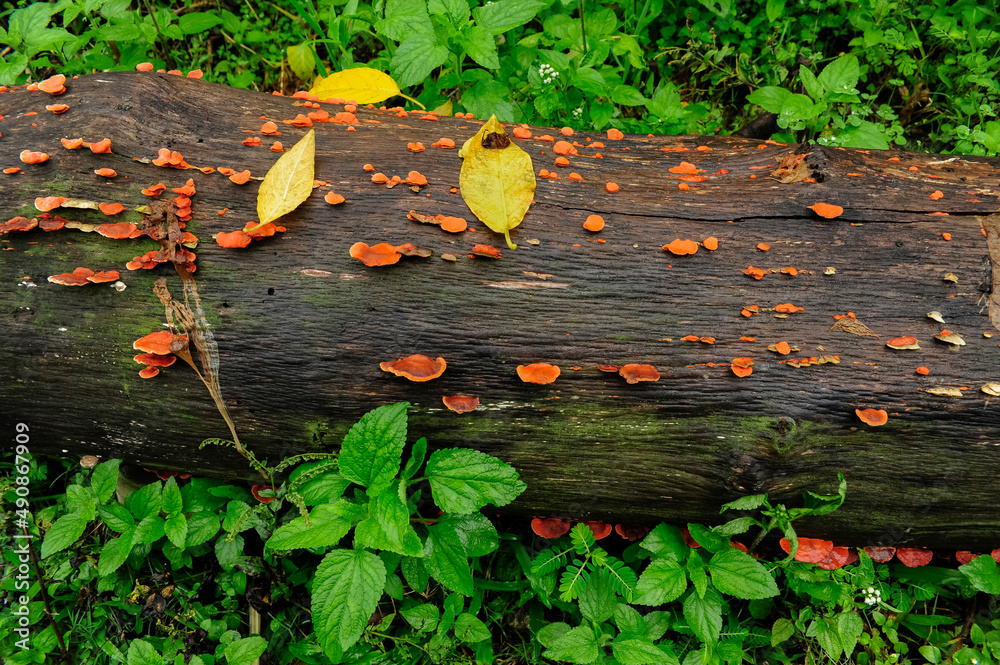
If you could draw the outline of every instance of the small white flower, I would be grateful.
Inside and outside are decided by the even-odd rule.
[[[583,114],[583,108],[581,107],[577,107],[579,108],[574,109],[572,113],[575,118],[579,119]]]

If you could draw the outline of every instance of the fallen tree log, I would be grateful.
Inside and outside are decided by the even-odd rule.
[[[133,208],[150,200],[139,191],[160,181],[174,189],[192,178],[196,187],[188,230],[198,236],[196,286],[219,348],[221,392],[244,443],[266,460],[314,449],[334,451],[347,428],[364,412],[385,402],[410,401],[410,432],[437,447],[470,446],[498,456],[518,468],[529,487],[511,511],[618,522],[714,520],[721,503],[752,492],[791,500],[804,490],[833,492],[838,471],[848,477],[848,498],[841,510],[805,526],[803,532],[849,544],[916,544],[961,548],[996,547],[1000,515],[1000,405],[980,388],[1000,380],[996,331],[990,319],[1000,241],[997,232],[1000,160],[786,145],[731,138],[573,135],[568,167],[558,167],[544,127],[518,143],[557,178],[539,178],[533,207],[514,233],[515,252],[470,215],[458,192],[458,151],[430,146],[442,136],[461,144],[482,122],[358,108],[355,124],[316,121],[318,189],[306,203],[279,222],[288,230],[242,250],[220,248],[211,238],[255,219],[256,182],[240,186],[221,174],[154,166],[159,148],[181,153],[187,165],[265,174],[276,158],[269,143],[294,144],[307,128],[281,122],[314,111],[298,99],[269,96],[166,75],[107,73],[71,80],[61,98],[19,88],[0,93],[2,164],[22,171],[0,177],[0,215],[38,217],[34,199],[52,196],[125,204],[126,211],[111,218],[95,210],[53,210],[74,222],[143,222]],[[252,477],[235,451],[196,447],[206,437],[228,437],[228,431],[200,380],[180,362],[149,381],[140,380],[131,341],[164,325],[164,309],[151,287],[163,275],[177,298],[181,281],[170,266],[129,272],[125,263],[160,246],[148,238],[116,240],[66,229],[48,234],[38,229],[3,235],[0,263],[5,330],[0,345],[0,394],[5,432],[21,421],[30,427],[33,453],[114,456],[146,466],[215,475]],[[433,250],[432,258],[405,258],[394,266],[367,267],[347,254],[357,241],[415,244]],[[445,357],[449,367],[439,379],[417,384],[382,371],[379,364],[416,353]],[[71,289],[45,280],[78,267],[121,270],[125,291],[103,284]],[[408,211],[468,217],[473,230],[454,235],[407,219]],[[523,384],[514,368],[536,362],[557,364],[563,373],[550,385]],[[418,170],[430,183],[419,188],[374,184],[363,164],[391,176]],[[660,380],[630,384],[601,366],[654,364]],[[699,241],[717,237],[718,248],[680,257],[660,248],[675,239]],[[442,395],[478,395],[481,407],[461,416],[443,407]],[[59,139],[111,140],[111,155],[63,148]],[[865,407],[888,411],[887,425],[869,427],[854,414]],[[470,257],[476,242],[501,247],[500,260]],[[920,350],[893,350],[885,342],[900,335],[918,338]],[[30,166],[16,161],[22,149],[47,152],[50,160]],[[809,208],[819,202],[844,208],[836,219],[822,219]],[[753,358],[753,374],[739,378],[729,365],[740,356]],[[608,223],[598,234],[580,226],[593,213]],[[935,339],[942,329],[961,334],[964,346]],[[281,136],[260,136],[264,120],[275,121]],[[328,190],[347,197],[341,206],[323,202]],[[44,108],[56,100],[70,109],[57,116]],[[97,168],[114,168],[114,179],[93,174]],[[321,103],[332,119],[343,106]]]

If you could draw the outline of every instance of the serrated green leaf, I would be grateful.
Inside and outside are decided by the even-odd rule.
[[[864,623],[861,618],[854,610],[846,610],[837,616],[836,626],[838,630],[840,643],[846,656],[851,657],[857,645],[858,640],[864,628]]]
[[[285,152],[278,159],[269,169],[258,189],[257,202],[258,226],[272,222],[294,210],[309,197],[313,189],[315,161],[315,129],[310,129],[307,133]]]
[[[164,484],[162,491],[162,510],[170,514],[178,513],[182,511],[183,507],[183,499],[181,494],[175,477],[171,476]]]
[[[827,93],[857,94],[856,85],[860,76],[860,68],[857,56],[850,54],[846,54],[829,63],[820,73],[817,79]]]
[[[210,29],[222,23],[222,19],[213,12],[190,12],[180,16],[178,20],[178,25],[181,31],[186,35],[196,34]]]
[[[603,77],[594,69],[590,67],[581,67],[574,72],[571,81],[571,85],[587,95],[600,96],[607,96],[607,85]]]
[[[455,637],[457,641],[465,643],[472,644],[492,638],[490,631],[482,621],[472,614],[468,613],[462,613],[456,619],[453,625]]]
[[[780,113],[786,101],[794,94],[783,88],[772,86],[765,86],[755,91],[747,96],[747,100],[752,103],[759,105],[767,111],[774,113]]]
[[[645,104],[648,100],[636,89],[632,86],[619,84],[614,86],[611,91],[611,99],[617,104],[633,106]]]
[[[447,16],[455,26],[459,27],[463,25],[470,19],[471,13],[469,5],[466,0],[429,0],[428,5],[428,12],[433,15]]]
[[[471,26],[462,30],[458,39],[466,52],[477,64],[487,69],[500,69],[500,63],[495,42],[495,38],[491,32],[482,26]]]
[[[73,484],[66,487],[67,509],[86,521],[93,520],[96,514],[96,498],[91,488],[85,488],[79,485]]]
[[[425,473],[430,483],[435,504],[446,512],[459,513],[473,513],[489,503],[499,506],[507,505],[517,497],[526,487],[513,467],[490,455],[472,449],[449,449],[435,451],[429,459]]]
[[[840,639],[839,632],[832,618],[821,617],[814,620],[809,626],[806,632],[806,637],[814,637],[829,657],[835,661],[839,660],[843,649]]]
[[[439,523],[443,528],[453,528],[458,535],[467,555],[471,557],[483,556],[496,550],[499,545],[499,537],[495,527],[491,521],[480,513],[460,514],[459,515],[447,513],[440,518]]]
[[[774,621],[771,631],[771,637],[770,642],[771,646],[775,646],[791,638],[795,633],[795,625],[791,620],[784,618],[780,618]]]
[[[107,503],[111,498],[117,485],[121,460],[117,459],[113,459],[102,463],[95,467],[91,479],[91,488],[96,496],[99,503]]]
[[[333,503],[339,499],[352,482],[337,471],[329,471],[311,479],[295,490],[303,499],[307,506],[311,506],[324,503]]]
[[[799,70],[799,77],[807,94],[816,102],[822,101],[826,91],[811,70],[803,66]]]
[[[41,546],[41,558],[46,558],[73,545],[80,538],[89,522],[74,514],[60,516],[46,532]]]
[[[185,544],[187,536],[187,521],[185,515],[181,513],[177,513],[167,517],[164,524],[164,532],[170,542],[179,548],[183,548]]]
[[[550,647],[559,639],[568,633],[571,628],[566,622],[554,622],[547,623],[540,628],[535,635],[539,643],[546,647]]]
[[[959,566],[959,570],[978,591],[993,595],[1000,594],[1000,575],[996,561],[988,553],[978,556],[967,564]]]
[[[129,645],[126,660],[126,665],[163,665],[163,658],[157,651],[152,644],[142,639],[134,639]]]
[[[372,497],[369,506],[369,517],[355,526],[355,538],[358,545],[379,550],[385,550],[408,556],[420,556],[423,546],[418,535],[410,523],[410,516],[408,507],[400,497],[399,483],[393,483]]]
[[[498,35],[506,31],[524,24],[532,20],[539,9],[546,5],[536,0],[497,0],[486,5],[474,8],[472,12],[477,25],[485,28],[494,35]]]
[[[754,518],[747,516],[731,520],[728,522],[713,528],[713,532],[727,538],[744,533],[758,523]]]
[[[729,548],[729,539],[702,525],[698,524],[688,523],[688,528],[690,536],[707,551],[713,553],[721,551]]]
[[[618,603],[615,609],[614,616],[614,622],[621,634],[632,637],[638,636],[643,638],[647,637],[648,631],[644,620],[637,610],[629,605],[624,603]]]
[[[204,543],[211,539],[219,531],[220,519],[216,514],[206,511],[199,511],[194,513],[187,518],[187,531],[184,546],[186,548],[190,548]]]
[[[772,23],[776,22],[784,13],[786,0],[767,0],[766,7],[766,14],[769,22]]]
[[[426,590],[429,579],[429,575],[421,559],[413,557],[404,557],[401,561],[400,568],[407,585],[414,591],[421,594]]]
[[[123,505],[116,503],[98,506],[97,513],[104,524],[113,530],[120,533],[129,528],[133,527],[135,523],[134,518]]]
[[[499,121],[514,121],[520,114],[518,108],[510,100],[511,92],[506,85],[492,78],[480,80],[462,94],[461,103],[467,110],[473,112],[476,117],[490,117],[495,115]],[[464,154],[460,152],[460,156]]]
[[[715,589],[708,587],[703,599],[693,591],[689,593],[683,602],[683,615],[689,626],[703,643],[713,644],[718,641],[722,624],[722,597]]]
[[[354,645],[359,639],[383,592],[386,574],[382,561],[375,555],[364,550],[334,550],[326,555],[316,570],[311,599],[314,630],[325,653],[335,661],[334,655]]]
[[[309,514],[309,523],[301,516],[296,518],[276,529],[267,541],[267,548],[279,551],[302,548],[324,547],[336,545],[345,536],[352,526],[352,521],[343,517],[340,502],[333,504],[321,504],[314,507]]]
[[[234,500],[227,504],[226,511],[222,523],[222,529],[227,532],[241,532],[251,528],[250,518],[251,508],[246,502],[238,500]]]
[[[237,639],[227,644],[224,651],[226,659],[226,665],[249,665],[257,660],[264,652],[267,648],[267,641],[258,635],[254,635],[249,637]]]
[[[291,45],[286,48],[286,57],[289,66],[297,77],[302,80],[307,81],[311,79],[316,69],[316,66],[312,51],[308,43],[303,43],[298,45]]]
[[[641,547],[656,556],[670,558],[680,562],[684,560],[690,548],[684,540],[681,530],[674,526],[661,523],[654,528],[640,543]]]
[[[105,543],[101,550],[98,561],[98,574],[102,577],[108,576],[116,571],[126,560],[133,547],[133,534],[131,530],[128,530],[120,536],[109,540]]]
[[[424,564],[430,574],[447,589],[466,596],[471,596],[474,590],[472,573],[465,548],[457,532],[449,526],[443,526],[439,523],[428,527],[428,534],[424,547]]]
[[[437,627],[440,617],[440,610],[436,605],[429,603],[423,603],[401,610],[400,613],[403,617],[413,628],[419,632],[428,632],[432,631]]]
[[[619,638],[612,642],[611,646],[616,660],[621,665],[658,665],[668,662],[665,654],[651,641],[646,639],[634,638],[623,639]]]
[[[157,481],[141,488],[131,493],[125,498],[124,504],[138,522],[150,515],[157,514],[162,510],[161,483]]]
[[[243,553],[245,543],[243,537],[237,534],[232,534],[220,537],[216,540],[215,547],[215,551],[217,559],[222,567],[227,571],[232,569],[239,560]]]
[[[446,46],[438,42],[434,33],[417,32],[408,36],[398,47],[390,62],[390,68],[394,79],[401,87],[405,87],[423,82],[433,70],[446,62],[451,52]]]
[[[688,577],[691,581],[697,593],[700,597],[704,597],[708,584],[707,572],[705,566],[704,559],[695,550],[689,557],[685,565],[685,569]]]
[[[585,665],[598,659],[599,653],[599,646],[593,629],[588,626],[579,626],[569,630],[552,644],[542,655],[546,658],[552,660],[565,660]]]
[[[730,510],[755,510],[767,502],[768,494],[757,494],[745,496],[723,505],[720,510],[720,514]]]
[[[415,33],[433,35],[433,26],[429,17],[425,0],[386,0],[385,5],[384,19],[376,20],[374,26],[377,33],[390,38],[398,42]]]
[[[413,478],[422,466],[426,458],[427,444],[426,438],[422,437],[413,444],[411,449],[410,456],[406,464],[402,473],[402,477],[407,480]]]
[[[708,569],[715,587],[721,592],[743,599],[761,599],[778,595],[779,591],[773,578],[764,566],[748,554],[733,547],[712,556],[708,563]]]
[[[407,430],[407,401],[379,407],[365,414],[350,430],[343,440],[339,457],[340,473],[346,478],[376,493],[389,486],[399,471]]]
[[[684,568],[676,560],[665,558],[655,558],[639,576],[634,604],[657,606],[670,602],[680,597],[687,588],[687,578]]]
[[[598,569],[587,578],[579,595],[579,605],[581,613],[584,617],[598,623],[608,620],[614,615],[618,602],[607,575],[603,569]]]

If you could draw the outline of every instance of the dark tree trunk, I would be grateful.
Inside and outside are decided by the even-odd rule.
[[[353,133],[344,124],[317,123],[316,179],[330,182],[281,222],[288,231],[240,250],[217,247],[211,237],[255,219],[256,182],[238,186],[222,175],[157,167],[146,162],[168,147],[196,167],[227,167],[263,176],[277,156],[266,149],[276,137],[288,149],[308,130],[279,122],[310,111],[302,102],[163,75],[110,73],[70,80],[62,98],[19,89],[0,94],[3,167],[22,166],[20,174],[0,176],[0,214],[35,216],[34,198],[54,195],[125,204],[128,211],[111,219],[91,210],[55,210],[75,222],[142,221],[132,208],[149,200],[139,190],[160,181],[177,188],[192,177],[197,187],[189,229],[200,238],[195,279],[221,355],[220,388],[244,443],[267,460],[312,449],[334,451],[351,422],[378,404],[411,401],[410,432],[437,447],[470,446],[498,456],[518,468],[529,488],[511,509],[524,513],[619,521],[715,520],[719,504],[751,492],[794,501],[803,490],[834,491],[838,470],[850,484],[845,507],[803,529],[848,544],[892,543],[971,548],[1000,546],[1000,404],[979,389],[1000,379],[1000,351],[989,316],[995,264],[980,225],[998,208],[999,160],[785,145],[730,138],[628,136],[619,142],[578,132],[579,153],[567,168],[555,168],[552,142],[519,140],[536,167],[556,170],[561,179],[539,179],[534,204],[513,237],[520,247],[514,252],[470,214],[459,193],[458,151],[430,147],[442,135],[461,145],[481,121],[443,118],[438,122],[360,108]],[[115,456],[147,466],[232,477],[251,474],[232,450],[196,449],[202,439],[229,435],[209,395],[191,370],[179,362],[152,380],[140,380],[131,341],[164,326],[163,308],[151,287],[163,275],[176,298],[183,288],[171,265],[129,273],[124,263],[159,246],[150,239],[115,240],[67,229],[48,234],[36,229],[2,237],[0,379],[4,432],[28,423],[34,453]],[[416,244],[434,250],[431,259],[406,258],[392,267],[368,268],[347,254],[356,241]],[[417,353],[448,359],[443,377],[417,384],[381,371],[378,363]],[[45,280],[78,267],[121,270],[126,291],[103,284],[70,289]],[[454,235],[406,219],[409,211],[467,217],[476,231]],[[390,176],[418,169],[431,183],[418,192],[372,184],[365,163]],[[563,374],[550,386],[524,384],[514,368],[534,361],[558,364]],[[631,385],[598,365],[655,364],[661,380]],[[719,249],[676,257],[660,248],[676,238],[699,240],[717,236]],[[783,183],[771,173],[794,154],[805,154],[804,181]],[[461,416],[444,408],[441,397],[460,393],[481,397],[480,409]],[[111,139],[113,155],[62,148],[62,138]],[[851,311],[879,337],[832,329],[836,316]],[[254,148],[240,143],[260,130],[265,115],[283,132]],[[889,423],[871,428],[856,417],[855,408],[886,409]],[[806,208],[819,201],[844,207],[842,216],[827,221]],[[906,334],[920,339],[920,350],[892,351],[885,341]],[[501,260],[467,257],[477,241],[501,248]],[[735,357],[753,357],[753,375],[739,379],[728,366]],[[17,156],[24,148],[51,154],[43,165],[21,165]],[[669,168],[693,163],[708,180],[687,182]],[[839,363],[794,367],[785,360],[837,355]],[[608,225],[597,235],[581,229],[588,214],[602,214]],[[961,348],[933,339],[944,327],[965,336]],[[805,308],[783,319],[770,310],[784,302]],[[767,349],[781,340],[799,349],[784,357]],[[348,199],[336,207],[322,201],[331,189]],[[741,272],[751,264],[767,271],[759,281]],[[44,109],[55,101],[71,106],[62,116]],[[929,393],[941,387],[959,388],[960,398]],[[111,180],[93,174],[100,166],[118,170]],[[715,338],[714,344],[682,340],[690,335]],[[406,150],[416,140],[428,147],[419,155]],[[926,316],[939,310],[944,326]],[[741,316],[753,304],[763,313]]]

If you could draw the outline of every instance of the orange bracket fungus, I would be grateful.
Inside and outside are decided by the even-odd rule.
[[[434,360],[422,354],[414,354],[407,357],[391,361],[380,363],[380,368],[397,376],[401,376],[415,382],[424,382],[437,378],[442,375],[447,366],[445,359],[441,356]]]
[[[500,259],[502,256],[501,252],[496,248],[485,244],[475,244],[471,251],[473,255],[485,258]]]
[[[840,546],[835,546],[827,557],[823,560],[817,563],[817,566],[826,570],[833,570],[844,566],[857,560],[857,555],[846,547]]]
[[[615,526],[615,531],[619,536],[628,541],[633,542],[640,540],[646,536],[651,529],[648,526],[639,524],[619,524]]]
[[[789,314],[801,311],[805,311],[803,307],[798,307],[791,303],[783,303],[775,306],[774,311],[781,313],[785,313]]]
[[[608,536],[612,531],[612,525],[598,521],[588,521],[583,523],[590,528],[596,540],[600,540]]]
[[[920,349],[917,339],[911,336],[903,336],[891,339],[885,345],[896,350]]]
[[[329,192],[325,195],[324,199],[328,204],[335,205],[345,202],[347,200],[343,196],[334,192]]]
[[[870,409],[855,409],[856,414],[862,422],[871,426],[880,426],[886,424],[888,417],[888,412],[884,410]]]
[[[351,257],[359,260],[367,266],[373,267],[378,266],[392,265],[398,262],[401,256],[396,247],[388,243],[379,243],[373,246],[370,246],[363,242],[356,242],[349,250]]]
[[[787,341],[781,341],[777,343],[769,346],[768,345],[768,349],[773,352],[777,353],[781,355],[786,355],[791,352],[791,348]]]
[[[149,366],[162,367],[168,367],[176,363],[177,357],[171,354],[166,355],[162,355],[151,353],[143,353],[132,357],[135,362]]]
[[[806,208],[813,210],[818,216],[830,219],[838,217],[842,214],[844,210],[841,206],[825,203],[818,202]]]
[[[601,231],[605,225],[604,219],[599,215],[589,215],[583,224],[583,228],[588,231],[595,232]]]
[[[444,404],[448,409],[460,414],[470,412],[478,408],[480,401],[478,397],[467,396],[463,395],[457,395],[453,396],[443,396],[442,400]]]
[[[752,367],[754,363],[753,359],[748,357],[740,357],[732,359],[730,368],[735,375],[742,378],[752,374]]]
[[[718,239],[715,237],[709,237],[702,241],[701,245],[707,250],[712,251],[718,249]]]
[[[531,526],[534,533],[539,536],[546,539],[554,539],[562,536],[569,532],[571,526],[570,522],[555,518],[536,518],[532,519]]]
[[[560,374],[560,369],[558,366],[546,363],[534,363],[527,365],[519,365],[516,369],[518,375],[521,380],[526,383],[532,383],[542,385],[549,384],[555,381]]]
[[[809,563],[819,563],[827,558],[834,549],[834,544],[832,541],[800,537],[798,540],[798,547],[794,559],[798,561]],[[780,546],[786,553],[790,553],[790,541],[783,537],[779,542]]]
[[[168,330],[161,330],[149,334],[137,340],[133,344],[133,349],[136,350],[158,355],[167,355],[181,350],[188,344],[188,337],[185,335],[175,334]]]
[[[468,227],[467,221],[463,218],[441,215],[430,216],[421,214],[411,210],[408,214],[408,218],[414,221],[437,225],[443,230],[450,233],[459,233],[465,231]]]
[[[629,384],[634,384],[643,381],[659,381],[660,375],[654,366],[650,364],[642,364],[630,363],[624,365],[620,368],[619,373]]]
[[[662,246],[663,251],[668,251],[676,255],[691,255],[697,252],[699,244],[691,240],[686,240],[676,239],[668,244]]]
[[[612,128],[607,131],[607,138],[611,140],[620,140],[624,138],[624,134],[619,130],[615,128]]]
[[[148,366],[139,371],[139,376],[144,379],[149,379],[153,378],[158,375],[160,371],[159,367],[153,366]]]
[[[19,156],[22,162],[28,164],[39,164],[49,160],[49,155],[43,152],[39,152],[27,150],[22,150]]]
[[[274,491],[273,486],[264,484],[255,484],[251,489],[252,495],[261,503],[269,503],[275,500]],[[264,492],[270,493],[265,495]]]
[[[865,551],[874,562],[885,563],[891,560],[894,556],[896,552],[896,547],[878,546],[869,546],[863,548]]]
[[[908,567],[918,567],[928,565],[934,556],[931,550],[916,548],[898,548],[895,553],[898,560]]]
[[[105,138],[100,141],[91,143],[89,147],[92,152],[96,154],[106,154],[111,153],[111,142],[109,138]]]
[[[216,235],[215,239],[218,245],[225,248],[243,248],[249,245],[253,237],[241,230],[231,232],[221,232]]]

